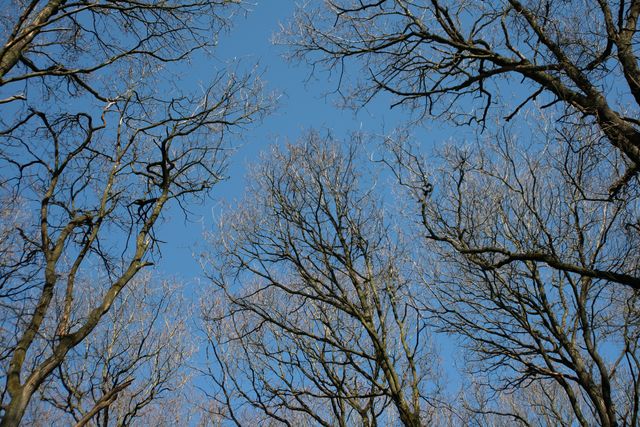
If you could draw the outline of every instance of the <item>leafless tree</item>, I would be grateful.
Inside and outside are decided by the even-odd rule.
[[[300,8],[292,25],[284,31],[284,42],[294,46],[296,56],[338,71],[341,81],[358,75],[353,93],[357,100],[365,102],[378,92],[388,92],[397,99],[397,104],[406,104],[433,117],[443,117],[457,123],[479,122],[482,126],[494,127],[489,112],[496,111],[499,128],[536,100],[550,111],[554,110],[565,120],[580,122],[596,129],[625,156],[629,168],[611,183],[610,192],[615,193],[636,175],[640,161],[640,85],[637,46],[640,41],[637,30],[640,5],[639,1],[597,1],[503,0],[490,2],[457,0],[326,0],[323,7],[317,2],[307,2]],[[359,69],[353,71],[347,67],[355,63]],[[516,93],[520,99],[514,100],[514,86],[519,88]]]
[[[571,426],[576,424],[572,407],[565,394],[554,380],[533,382],[525,387],[520,387],[504,392],[497,392],[491,385],[486,382],[487,377],[482,375],[471,377],[463,377],[462,386],[458,394],[447,398],[448,404],[442,407],[432,425],[445,426],[508,427],[512,426],[543,427]]]
[[[419,207],[420,224],[427,241],[426,288],[433,294],[432,319],[444,331],[456,334],[469,350],[469,370],[473,375],[486,377],[486,384],[498,395],[535,389],[535,407],[553,425],[637,425],[640,393],[638,356],[639,322],[637,279],[640,268],[638,226],[639,186],[629,185],[619,199],[611,199],[606,186],[625,167],[621,153],[593,133],[576,134],[576,128],[570,125],[561,132],[541,130],[526,144],[505,128],[501,134],[464,147],[451,145],[425,163],[413,150],[397,141],[390,143],[394,156],[388,161]],[[526,425],[536,425],[527,421],[521,409],[505,412]],[[570,413],[556,409],[556,405],[571,409]]]
[[[2,10],[2,28],[7,39],[0,52],[0,90],[7,94],[0,117],[0,161],[2,198],[19,201],[21,210],[30,214],[16,223],[12,217],[2,216],[2,245],[8,241],[13,255],[0,264],[1,373],[1,425],[18,425],[38,387],[65,369],[65,361],[82,353],[81,343],[89,337],[135,275],[158,259],[160,242],[155,231],[169,205],[180,207],[203,198],[222,177],[228,153],[227,133],[253,122],[264,113],[268,103],[253,72],[215,71],[212,79],[197,91],[168,89],[175,74],[166,64],[188,60],[191,53],[215,43],[215,37],[235,9],[224,1],[192,2],[102,2],[74,3],[55,1],[13,2]],[[82,297],[87,286],[92,287],[91,299]]]
[[[181,288],[165,283],[160,286],[154,283],[151,274],[140,275],[130,283],[100,324],[86,340],[68,354],[64,361],[41,387],[36,397],[39,401],[30,407],[25,419],[30,425],[40,420],[44,413],[50,416],[46,425],[107,425],[128,426],[139,417],[150,422],[153,412],[160,411],[178,416],[187,409],[182,389],[189,377],[186,366],[194,347],[187,324],[189,316],[187,301],[180,296]],[[91,299],[93,289],[87,287],[83,299]]]
[[[203,305],[204,323],[210,342],[208,349],[211,361],[209,376],[216,386],[210,409],[211,414],[243,426],[249,420],[288,425],[387,425],[399,423],[418,426],[428,422],[438,404],[438,376],[434,369],[437,364],[415,300],[419,297],[411,266],[410,250],[385,214],[372,176],[357,172],[362,160],[357,147],[360,143],[357,138],[341,147],[336,141],[312,133],[297,144],[274,150],[257,168],[246,197],[235,210],[224,216],[222,230],[210,257],[205,258],[215,286]]]
[[[433,305],[425,308],[441,331],[456,334],[470,351],[469,368],[474,375],[485,375],[487,383],[503,400],[506,392],[529,396],[528,408],[542,408],[547,424],[638,425],[637,293],[640,288],[638,250],[638,167],[640,159],[638,36],[639,1],[558,2],[505,0],[496,2],[381,0],[370,1],[330,0],[321,5],[309,3],[301,7],[291,27],[284,30],[284,41],[294,46],[294,56],[339,72],[341,91],[352,76],[357,83],[347,95],[360,103],[383,91],[413,110],[458,124],[479,123],[482,133],[475,144],[450,145],[424,161],[415,150],[391,143],[392,159],[385,159],[416,203],[427,244],[423,266]],[[527,405],[517,405],[503,413],[495,406],[476,405],[479,416],[506,417],[526,425],[544,423],[526,416]]]
[[[226,6],[241,3],[237,0],[155,1],[89,1],[80,3],[63,0],[5,0],[2,5],[0,35],[3,43],[0,49],[0,87],[4,92],[3,104],[22,100],[28,102],[44,93],[59,100],[69,96],[87,95],[103,102],[118,98],[127,85],[126,78],[155,69],[163,64],[190,60],[191,53],[216,46],[218,32],[229,23],[229,17],[240,9]]]

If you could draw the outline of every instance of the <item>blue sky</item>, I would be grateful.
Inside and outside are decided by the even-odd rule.
[[[167,242],[162,248],[162,259],[159,264],[160,271],[187,281],[193,281],[201,272],[192,252],[207,248],[201,242],[203,232],[212,230],[222,205],[242,196],[248,165],[256,161],[261,153],[271,145],[295,140],[303,133],[312,128],[329,131],[338,138],[346,136],[355,131],[374,133],[392,129],[399,123],[402,112],[398,109],[390,110],[388,100],[378,98],[365,108],[357,112],[341,110],[335,106],[338,100],[332,93],[337,87],[337,76],[319,71],[313,76],[309,75],[311,69],[303,64],[292,63],[283,58],[287,48],[273,44],[273,37],[279,30],[279,25],[283,24],[293,16],[295,2],[281,0],[269,2],[262,1],[250,7],[246,16],[235,16],[231,30],[222,35],[214,59],[202,55],[195,58],[188,71],[182,77],[187,84],[205,84],[209,75],[215,70],[238,61],[244,68],[257,64],[266,83],[266,90],[275,94],[278,100],[275,110],[260,123],[255,124],[242,133],[242,140],[233,141],[240,147],[231,159],[228,171],[229,178],[214,189],[212,197],[199,206],[190,205],[192,222],[185,223],[183,215],[175,209],[168,213],[169,220],[163,225],[160,235],[162,240]]]

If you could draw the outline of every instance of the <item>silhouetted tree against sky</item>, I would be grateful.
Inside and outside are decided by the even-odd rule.
[[[272,151],[256,168],[245,199],[225,217],[211,256],[206,258],[215,292],[212,300],[205,300],[204,321],[210,339],[211,377],[216,386],[217,415],[239,424],[258,419],[290,425],[374,425],[400,423],[414,426],[430,423],[437,405],[439,375],[435,375],[436,362],[418,309],[420,293],[412,274],[410,251],[386,215],[374,181],[359,171],[362,163],[358,139],[342,143],[312,133],[296,144]]]
[[[638,173],[640,140],[637,28],[640,5],[637,1],[606,2],[499,1],[491,2],[382,0],[361,2],[345,0],[303,5],[282,38],[293,46],[293,56],[338,72],[340,89],[348,100],[360,105],[384,91],[420,119],[442,119],[451,132],[464,124],[477,131],[473,142],[454,139],[444,147],[410,148],[403,136],[391,138],[384,160],[414,200],[425,241],[425,286],[433,295],[433,327],[459,337],[469,352],[469,368],[474,375],[484,374],[488,385],[499,393],[549,387],[562,391],[552,396],[571,412],[559,411],[555,420],[561,424],[635,425],[638,421],[637,293],[640,286],[638,252]],[[504,414],[525,425],[529,422],[520,409]],[[553,408],[534,403],[531,408]]]
[[[470,350],[468,369],[473,376],[481,376],[493,390],[517,392],[536,386],[539,404],[531,404],[533,414],[561,402],[572,410],[555,421],[562,425],[636,425],[638,421],[639,326],[638,293],[636,287],[619,285],[636,276],[640,265],[637,220],[639,201],[638,186],[628,185],[622,199],[611,200],[606,188],[623,164],[620,152],[594,135],[576,135],[572,126],[566,139],[560,140],[557,130],[526,145],[508,129],[469,145],[447,145],[426,161],[400,140],[388,142],[393,155],[386,160],[415,201],[425,239],[425,287],[434,296],[429,310],[436,328],[460,337],[462,345]],[[511,412],[526,420],[522,410]],[[550,394],[541,400],[540,390]]]
[[[331,0],[323,2],[310,2],[299,8],[295,19],[283,34],[283,42],[293,45],[293,55],[317,66],[325,66],[336,70],[345,94],[362,104],[379,92],[391,93],[399,103],[429,117],[439,117],[455,123],[478,123],[483,127],[511,120],[527,120],[517,113],[536,100],[558,114],[564,120],[596,127],[609,142],[623,153],[628,162],[628,170],[611,183],[610,192],[615,193],[629,180],[635,177],[640,161],[640,79],[640,70],[636,48],[639,38],[637,30],[640,5],[637,1],[593,1],[507,0],[474,2],[455,0],[412,1],[408,0]]]
[[[2,425],[18,425],[33,394],[62,365],[69,352],[89,337],[123,290],[142,269],[151,265],[160,243],[155,231],[167,206],[188,203],[203,198],[222,177],[227,157],[226,134],[259,118],[267,106],[254,75],[240,75],[232,70],[211,73],[208,85],[193,93],[180,89],[166,90],[172,78],[170,63],[188,60],[192,53],[215,45],[217,35],[227,24],[237,2],[220,1],[185,2],[98,2],[74,3],[55,1],[10,2],[3,10],[2,47],[0,51],[0,89],[2,93],[0,160],[3,197],[19,200],[29,219],[13,230],[11,241],[20,246],[22,254],[2,264],[0,298],[2,322]],[[92,286],[91,299],[79,298],[83,286]]]
[[[0,87],[4,88],[2,103],[20,100],[34,101],[44,93],[61,101],[67,96],[85,94],[104,102],[120,98],[124,89],[128,89],[129,81],[140,77],[140,73],[151,73],[163,64],[188,61],[193,53],[216,45],[218,32],[230,24],[228,17],[233,11],[231,7],[239,2],[232,0],[198,0],[191,2],[170,1],[160,2],[115,1],[71,2],[65,0],[31,1],[9,0],[3,5],[2,20],[2,47],[0,51]]]
[[[182,298],[180,286],[159,280],[150,274],[139,274],[124,290],[94,331],[79,345],[69,352],[60,366],[41,387],[25,416],[25,423],[40,425],[112,425],[127,426],[143,420],[149,423],[157,416],[156,426],[179,421],[186,405],[184,385],[190,380],[190,374],[185,368],[195,348],[195,342],[187,323],[190,317],[186,299]],[[76,299],[91,300],[96,289],[87,286],[78,288]]]
[[[246,12],[247,3],[234,0],[115,1],[5,0],[0,13],[0,426],[49,422],[112,425],[172,423],[196,407],[178,392],[191,377],[185,366],[199,339],[203,349],[192,361],[204,376],[193,383],[203,390],[204,422],[237,424],[332,425],[577,425],[630,426],[640,424],[639,294],[640,290],[640,68],[638,60],[640,1],[462,0],[329,0],[301,4],[277,37],[290,57],[326,73],[344,106],[376,109],[374,116],[405,130],[385,132],[383,145],[367,154],[377,135],[336,138],[309,131],[295,143],[272,148],[248,175],[246,195],[223,215],[204,248],[201,296],[199,331],[183,319],[189,314],[175,285],[158,285],[150,268],[161,259],[161,226],[170,212],[185,215],[223,179],[232,146],[229,137],[261,119],[273,105],[256,73],[239,65],[203,68],[236,15]],[[301,110],[320,123],[338,116],[317,117],[309,92],[280,132],[293,132]],[[379,111],[376,96],[407,113],[402,118]],[[441,354],[463,355],[464,366],[438,362]],[[445,382],[444,366],[461,390]],[[251,30],[224,43],[251,39]],[[159,413],[173,404],[171,419]]]

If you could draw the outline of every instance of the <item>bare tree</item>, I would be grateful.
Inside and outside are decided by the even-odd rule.
[[[638,186],[629,185],[620,199],[610,199],[606,186],[625,164],[619,152],[593,134],[576,134],[573,125],[566,128],[566,134],[549,131],[547,140],[534,139],[528,146],[505,129],[492,143],[490,138],[465,147],[447,147],[439,157],[430,157],[429,166],[404,144],[392,143],[393,159],[389,161],[402,184],[409,189],[419,208],[421,225],[427,241],[427,288],[433,294],[432,319],[444,331],[458,335],[469,350],[469,370],[473,375],[486,377],[486,385],[499,394],[535,389],[535,407],[554,425],[637,425],[639,404],[638,319],[637,286],[615,286],[636,280],[640,269],[638,228]],[[521,408],[507,413],[527,425]],[[571,409],[570,413],[558,410],[555,405]]]
[[[229,149],[225,135],[258,119],[268,106],[254,73],[219,72],[197,92],[169,88],[157,83],[174,79],[176,74],[165,66],[168,62],[188,60],[190,54],[214,43],[216,35],[228,21],[222,14],[230,14],[236,9],[223,7],[228,2],[106,2],[72,3],[53,1],[14,2],[12,7],[3,8],[2,27],[7,38],[0,54],[0,90],[9,94],[2,105],[0,158],[1,186],[11,200],[19,200],[24,211],[34,213],[18,223],[3,222],[1,229],[9,229],[15,258],[1,265],[0,296],[2,342],[0,425],[18,425],[32,397],[43,383],[62,369],[68,354],[77,355],[78,346],[89,337],[135,275],[158,259],[160,242],[155,231],[169,205],[185,208],[187,203],[203,199],[222,177]],[[91,299],[81,297],[86,286],[92,287]]]
[[[147,274],[139,276],[130,283],[100,324],[86,340],[68,354],[64,361],[41,387],[38,393],[39,402],[31,406],[25,417],[31,425],[47,412],[56,425],[107,425],[127,426],[140,417],[149,422],[153,412],[158,410],[179,415],[186,405],[182,389],[189,377],[186,366],[195,345],[186,324],[189,317],[187,301],[180,296],[181,288],[166,283],[156,286],[152,275]],[[90,300],[95,289],[87,287],[80,298]]]
[[[212,364],[208,374],[216,387],[209,412],[242,426],[249,419],[293,425],[372,425],[401,423],[415,426],[428,423],[437,404],[438,378],[434,371],[436,363],[418,306],[409,248],[386,217],[371,176],[360,174],[357,169],[362,160],[356,147],[360,143],[357,139],[340,148],[337,142],[312,133],[302,141],[283,150],[276,149],[258,166],[245,200],[224,217],[221,234],[211,257],[206,258],[214,286],[213,294],[203,305],[204,325],[210,341],[208,350]]]
[[[229,25],[229,17],[239,9],[225,6],[240,3],[236,0],[199,0],[187,2],[179,1],[92,1],[80,3],[63,0],[6,0],[3,5],[0,32],[3,44],[0,50],[0,88],[6,92],[2,103],[24,100],[28,102],[44,92],[59,100],[67,96],[87,95],[105,102],[117,98],[126,87],[126,74],[133,75],[155,69],[162,64],[189,60],[192,53],[215,46],[219,30]]]
[[[640,5],[637,1],[597,1],[505,0],[488,2],[456,0],[326,0],[323,7],[310,1],[301,7],[292,25],[284,33],[284,42],[293,45],[297,56],[338,70],[341,79],[358,76],[353,96],[364,103],[379,91],[388,92],[397,99],[397,104],[405,104],[426,114],[458,123],[478,122],[484,127],[493,123],[488,114],[496,110],[499,126],[512,119],[535,100],[556,110],[566,120],[581,121],[597,130],[628,159],[629,167],[610,185],[613,194],[635,176],[640,164],[640,88],[637,46],[639,41],[637,29]],[[514,86],[520,88],[520,100],[510,99]],[[360,69],[351,72],[348,68],[354,61]]]
[[[457,335],[469,350],[471,373],[486,376],[488,386],[503,398],[507,392],[530,396],[530,402],[502,413],[494,406],[477,405],[479,420],[504,416],[526,425],[544,422],[525,415],[526,408],[541,408],[547,424],[630,425],[638,424],[637,293],[640,288],[638,250],[638,172],[640,141],[637,29],[640,4],[636,1],[561,2],[504,0],[495,2],[382,0],[369,1],[329,0],[322,6],[305,4],[284,34],[284,41],[294,46],[294,56],[339,72],[341,91],[352,75],[357,84],[345,95],[360,103],[383,91],[424,116],[443,118],[456,125],[478,123],[482,133],[475,144],[450,146],[424,161],[415,150],[392,143],[393,158],[386,160],[416,202],[427,244],[423,266],[433,301],[427,310],[440,330]],[[359,72],[349,72],[354,63]]]
[[[457,396],[450,396],[448,405],[442,407],[432,425],[443,426],[466,426],[489,427],[531,426],[546,427],[568,426],[575,425],[573,411],[561,388],[554,381],[540,381],[532,383],[527,386],[500,393],[484,382],[486,378],[471,377],[464,380],[463,386]]]

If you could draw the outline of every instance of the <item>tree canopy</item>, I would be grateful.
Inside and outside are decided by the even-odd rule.
[[[462,0],[330,0],[300,4],[274,37],[280,53],[318,79],[335,108],[373,109],[384,124],[361,126],[348,134],[326,130],[295,131],[295,120],[279,121],[286,142],[275,141],[251,167],[244,188],[233,188],[236,199],[215,212],[216,225],[205,216],[206,231],[196,257],[202,268],[184,279],[165,269],[175,213],[188,217],[198,204],[208,210],[229,170],[238,139],[257,128],[277,104],[266,88],[259,70],[215,56],[237,41],[226,32],[254,6],[243,1],[6,0],[0,14],[0,425],[237,425],[638,426],[640,403],[640,73],[638,24],[640,1]],[[324,123],[312,106],[314,82],[301,105],[282,107],[306,112],[317,127]],[[381,101],[404,112],[401,121],[373,105]],[[275,50],[266,53],[267,69],[275,60]],[[207,75],[195,75],[196,63],[207,68]],[[240,37],[253,42],[251,30]]]

